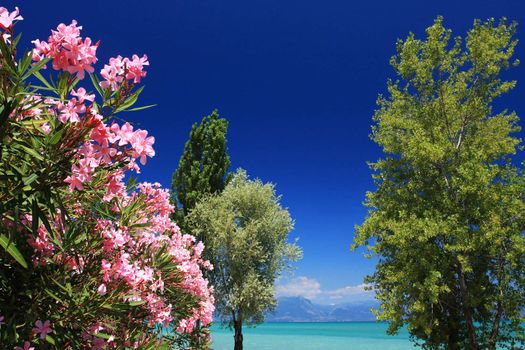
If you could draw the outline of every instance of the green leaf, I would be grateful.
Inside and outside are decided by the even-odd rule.
[[[41,161],[42,160],[44,159],[42,155],[40,155],[37,151],[33,149],[20,144],[19,143],[18,147],[22,148],[25,152],[31,155],[35,158]]]
[[[17,262],[25,268],[27,269],[28,265],[22,254],[20,252],[14,243],[10,241],[8,237],[2,234],[0,234],[0,244]]]
[[[99,94],[100,96],[104,96],[104,93],[100,87],[99,82],[100,84],[100,82],[97,76],[93,74],[89,74],[89,76],[91,80],[94,87]]]
[[[49,89],[55,92],[56,92],[56,88],[55,88],[42,76],[40,72],[37,71],[32,74],[38,79]]]
[[[63,305],[67,305],[67,303],[66,303],[60,298],[48,289],[43,290],[51,297]]]
[[[24,57],[20,59],[18,63],[18,70],[19,74],[23,73],[29,66],[29,65],[31,62],[31,57],[32,59],[30,52],[26,52],[23,56]]]
[[[65,129],[60,129],[60,130],[53,134],[48,137],[48,142],[50,145],[54,145],[57,144],[62,137],[64,133]]]
[[[50,59],[49,58],[45,58],[36,63],[22,76],[22,80],[25,80],[30,76],[36,72],[38,72],[45,64],[49,62]]]
[[[23,178],[23,181],[26,186],[28,186],[33,183],[37,178],[38,180],[38,174],[31,174],[30,176]]]
[[[33,199],[32,204],[32,231],[34,236],[36,237],[38,234],[39,219],[38,212],[39,212],[38,203],[36,199]]]
[[[125,112],[129,112],[138,111],[146,109],[157,106],[157,104],[151,104],[153,105],[149,105],[138,107],[125,110]]]
[[[110,339],[110,335],[105,333],[99,332],[93,335],[95,336],[102,339]]]
[[[54,339],[51,336],[47,335],[46,336],[45,340],[49,343],[53,345],[55,345],[56,344]]]
[[[121,112],[125,110],[135,104],[140,94],[144,88],[144,86],[142,86],[119,106],[118,107],[115,111],[116,112]]]

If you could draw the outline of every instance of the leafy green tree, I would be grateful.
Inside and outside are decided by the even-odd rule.
[[[410,333],[426,349],[469,349],[522,348],[524,332],[520,312],[525,307],[525,247],[523,234],[525,227],[524,185],[521,171],[514,166],[510,159],[520,148],[518,117],[513,113],[493,111],[493,101],[513,88],[517,82],[502,79],[502,72],[519,61],[511,61],[517,42],[514,38],[516,26],[505,21],[475,21],[465,40],[458,37],[451,41],[451,31],[443,26],[442,18],[438,18],[426,31],[426,38],[420,41],[412,34],[397,43],[397,54],[390,61],[400,80],[388,83],[389,97],[379,96],[371,138],[382,147],[385,157],[371,164],[377,190],[367,193],[368,217],[357,229],[353,249],[364,244],[379,257],[375,272],[366,279],[373,286],[381,303],[378,319],[390,321],[389,332],[394,333],[406,324]]]
[[[172,190],[180,204],[180,208],[175,214],[178,224],[184,226],[184,218],[203,196],[223,191],[225,184],[225,177],[230,165],[230,160],[227,150],[227,142],[226,135],[228,127],[228,121],[220,117],[216,109],[212,114],[203,118],[200,124],[193,124],[188,141],[186,142],[183,154],[180,159],[178,168],[174,173],[172,179]]]
[[[266,313],[274,309],[276,304],[274,282],[281,272],[301,257],[301,251],[295,243],[287,243],[288,234],[293,229],[293,222],[288,211],[280,206],[280,197],[276,195],[274,185],[270,183],[264,184],[259,180],[249,180],[245,171],[239,170],[233,176],[222,193],[210,196],[198,203],[187,218],[192,231],[199,237],[205,237],[207,244],[204,256],[215,266],[208,276],[214,288],[214,295],[216,302],[216,310],[224,322],[234,329],[235,350],[241,350],[243,346],[242,324],[254,325],[262,322]]]

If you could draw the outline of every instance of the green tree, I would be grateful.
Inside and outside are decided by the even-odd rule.
[[[227,150],[227,142],[226,135],[228,127],[228,121],[220,117],[216,109],[212,114],[203,118],[200,124],[193,124],[188,140],[185,145],[184,151],[179,161],[179,165],[172,178],[172,190],[180,204],[180,208],[175,214],[178,224],[184,227],[184,218],[203,196],[224,190],[226,174],[230,165],[230,160]]]
[[[259,180],[250,180],[244,170],[238,170],[221,194],[209,196],[197,204],[187,218],[192,231],[198,236],[205,237],[206,243],[205,257],[215,266],[209,277],[214,289],[216,304],[216,310],[221,317],[222,321],[234,329],[235,350],[241,350],[243,346],[242,324],[254,325],[263,322],[266,313],[274,309],[276,304],[274,282],[281,272],[301,257],[301,251],[295,243],[287,243],[288,234],[293,229],[293,222],[288,211],[280,206],[280,197],[276,195],[274,187],[271,183],[264,184]]]
[[[512,65],[519,64],[511,59],[517,42],[514,37],[517,24],[507,24],[504,18],[497,24],[493,19],[483,22],[476,20],[464,41],[459,36],[451,41],[451,31],[443,27],[442,18],[438,18],[426,31],[426,39],[419,40],[412,34],[397,43],[397,54],[390,61],[400,80],[388,84],[389,97],[379,96],[371,138],[382,147],[385,157],[371,164],[377,189],[367,194],[368,218],[357,228],[353,248],[363,245],[379,257],[375,272],[366,279],[373,286],[381,303],[378,319],[390,321],[389,332],[393,333],[406,324],[412,336],[427,349],[470,349],[521,348],[523,344],[523,328],[520,313],[525,305],[525,277],[523,273],[525,258],[524,232],[525,226],[524,186],[521,171],[514,166],[510,159],[520,148],[518,117],[505,111],[497,113],[492,108],[493,101],[513,88],[517,82],[504,80],[500,74]]]

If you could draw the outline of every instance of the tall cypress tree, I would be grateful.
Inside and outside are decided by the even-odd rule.
[[[218,111],[214,110],[210,115],[204,117],[200,124],[193,124],[188,140],[185,145],[183,153],[179,161],[178,169],[173,173],[172,182],[172,190],[180,207],[175,214],[175,218],[180,226],[184,228],[184,218],[200,199],[209,194],[220,192],[225,188],[226,174],[230,165],[230,160],[227,150],[227,141],[226,137],[228,126],[228,120],[219,117]]]

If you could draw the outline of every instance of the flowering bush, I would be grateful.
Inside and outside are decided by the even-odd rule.
[[[192,333],[198,320],[201,325],[209,325],[214,308],[211,291],[202,273],[202,268],[211,268],[209,263],[201,259],[203,244],[195,242],[194,236],[182,235],[176,224],[169,220],[174,209],[169,202],[169,193],[157,184],[136,184],[132,178],[124,182],[127,174],[138,171],[155,153],[152,146],[155,140],[145,130],[135,129],[130,123],[118,124],[114,118],[116,114],[142,109],[133,107],[142,89],[137,86],[146,74],[144,68],[149,65],[147,56],[115,57],[100,72],[100,77],[94,74],[98,44],[80,35],[81,28],[75,20],[70,25],[61,24],[52,32],[47,41],[33,40],[34,49],[18,58],[16,49],[20,36],[14,37],[13,28],[16,21],[22,20],[18,8],[11,12],[0,7],[0,190],[0,341],[3,349],[29,350],[34,348],[85,349],[156,349],[162,341],[163,328],[173,326],[178,333]],[[51,64],[54,73],[47,80],[40,72]],[[91,87],[82,86],[87,81]]]

